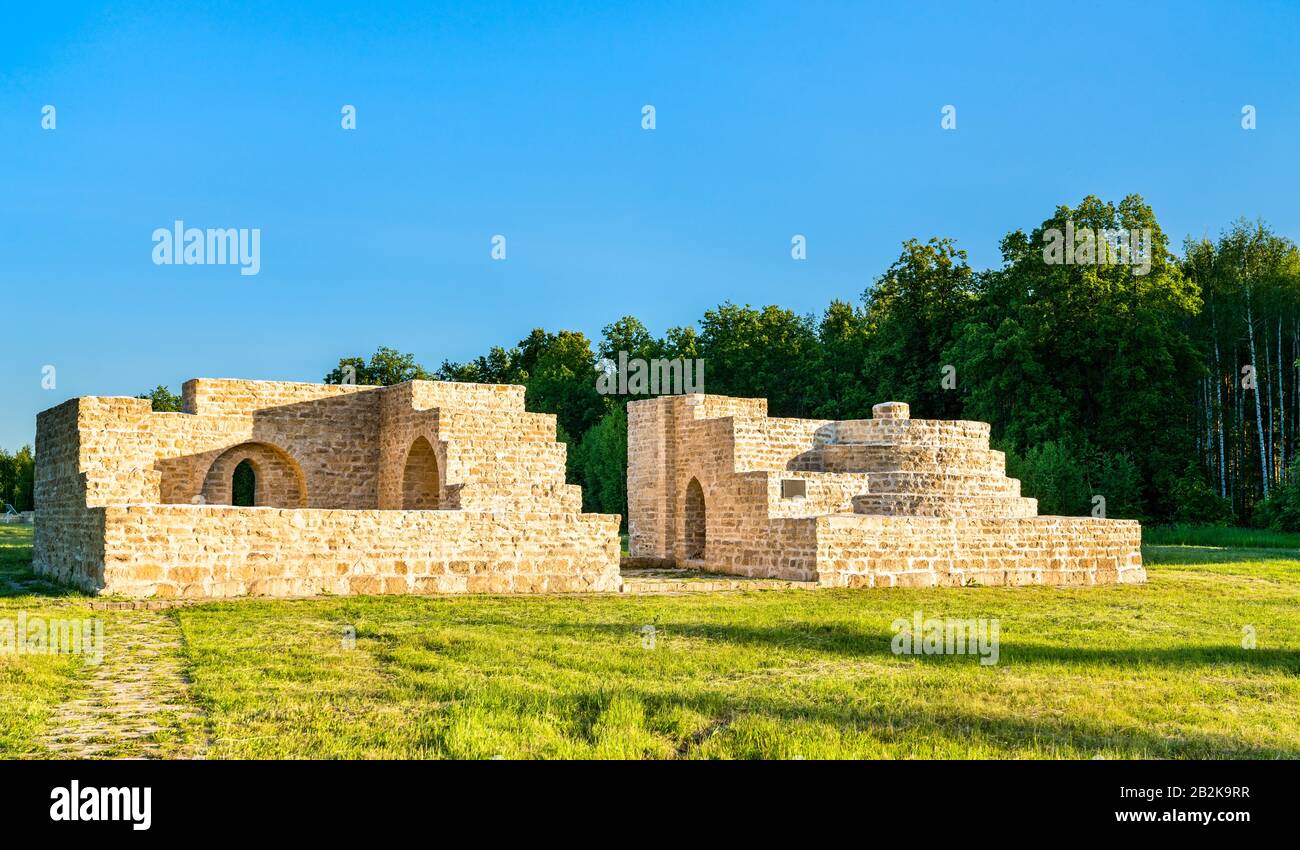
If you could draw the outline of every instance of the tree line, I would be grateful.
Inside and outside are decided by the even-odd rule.
[[[1300,529],[1300,251],[1261,222],[1234,221],[1216,238],[1186,239],[1177,253],[1140,195],[1114,203],[1087,196],[1074,207],[1061,205],[1036,228],[1011,230],[1000,242],[1001,267],[977,271],[952,239],[908,240],[897,259],[854,299],[834,299],[819,316],[778,307],[722,303],[695,322],[654,335],[633,315],[614,320],[595,341],[577,331],[536,329],[513,345],[497,345],[472,360],[424,368],[413,355],[382,347],[371,358],[345,357],[324,380],[386,385],[414,379],[523,384],[529,410],[556,414],[559,439],[568,444],[568,479],[584,488],[584,509],[626,515],[626,403],[644,395],[605,395],[596,390],[601,359],[703,359],[706,393],[767,398],[772,416],[836,419],[869,418],[874,402],[906,400],[917,418],[959,418],[991,422],[994,447],[1007,453],[1008,470],[1046,513],[1138,518],[1149,522],[1248,523]],[[156,406],[173,398],[163,386],[154,392]]]
[[[0,514],[4,513],[6,505],[11,505],[19,512],[34,510],[34,457],[30,445],[23,447],[12,453],[0,448]]]

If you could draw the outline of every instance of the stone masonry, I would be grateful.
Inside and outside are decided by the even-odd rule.
[[[620,586],[618,516],[581,513],[581,489],[564,481],[566,448],[555,439],[555,416],[526,412],[521,386],[415,381],[388,387],[197,379],[183,385],[184,413],[154,413],[148,400],[113,397],[80,397],[39,414],[37,424],[35,571],[94,592],[132,597],[191,598],[373,593],[617,591]],[[253,504],[235,506],[233,480],[238,468],[253,471]]]
[[[1020,496],[1019,482],[1004,475],[1005,455],[989,448],[989,424],[975,422],[910,419],[908,405],[896,402],[875,405],[872,420],[826,421],[767,417],[766,400],[696,394],[635,401],[628,406],[629,549],[639,562],[791,581],[814,581],[824,587],[960,586],[977,585],[1087,585],[1144,581],[1138,522],[1084,517],[1038,516],[1036,500]]]
[[[38,415],[34,569],[94,593],[156,599],[375,593],[596,592],[620,590],[618,516],[581,513],[581,491],[564,480],[566,447],[555,440],[555,416],[525,411],[523,386],[415,381],[388,387],[197,379],[183,386],[184,413],[154,413],[146,399],[79,397]],[[873,420],[831,421],[770,418],[764,400],[692,394],[629,404],[628,469],[630,551],[636,561],[828,587],[1036,584],[1081,585],[1144,581],[1137,522],[1076,517],[1044,517],[1004,472],[1004,456],[989,449],[987,423],[910,420],[907,404],[877,404]]]

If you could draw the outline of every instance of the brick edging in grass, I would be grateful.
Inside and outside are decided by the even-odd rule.
[[[619,592],[626,594],[731,592],[739,591],[784,590],[801,589],[810,590],[817,589],[818,583],[784,580],[754,579],[717,580],[625,579]]]
[[[668,594],[787,590],[815,590],[818,586],[816,582],[758,579],[710,580],[634,579],[624,580],[617,594],[546,593],[534,594],[508,594],[515,597],[563,597]],[[319,601],[325,599],[342,599],[350,597],[322,595],[291,597],[235,597],[224,599],[150,599],[128,600],[88,600],[91,611],[157,611],[208,604],[250,601]],[[461,598],[477,596],[492,596],[497,594],[410,594],[427,598]]]
[[[185,607],[219,600],[179,599],[141,599],[137,600],[92,600],[88,603],[91,610],[104,611],[156,611],[179,607]]]

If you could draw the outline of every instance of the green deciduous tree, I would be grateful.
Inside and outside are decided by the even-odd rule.
[[[330,384],[354,383],[358,385],[388,386],[412,380],[432,380],[435,376],[416,362],[413,354],[399,352],[392,348],[381,347],[366,361],[360,357],[348,357],[340,359],[337,367],[325,375],[324,382]]]
[[[895,262],[864,292],[862,306],[835,299],[818,319],[775,306],[723,304],[657,338],[636,316],[624,316],[605,326],[595,348],[581,332],[535,329],[513,346],[496,346],[464,364],[445,360],[432,378],[525,385],[528,410],[555,414],[569,451],[568,481],[583,485],[588,508],[625,512],[624,480],[627,396],[602,396],[596,389],[596,358],[701,358],[706,393],[768,399],[771,415],[837,419],[869,417],[872,404],[893,399],[909,402],[914,416],[988,421],[1026,495],[1039,498],[1045,513],[1089,514],[1103,495],[1107,516],[1215,521],[1229,502],[1242,520],[1291,479],[1300,427],[1300,251],[1260,223],[1236,222],[1217,240],[1187,241],[1182,258],[1174,256],[1150,206],[1133,194],[1114,204],[1092,196],[1056,209],[1035,228],[1013,230],[1001,241],[1002,267],[976,272],[952,239],[907,240]],[[410,356],[382,348],[369,362],[345,358],[326,380],[337,381],[349,366],[360,383],[391,383],[427,375]],[[1243,368],[1249,366],[1258,386],[1243,387]],[[1108,247],[1123,241],[1128,256]],[[1269,499],[1275,515],[1283,502]]]
[[[527,404],[530,410],[555,414],[560,423],[570,435],[585,435],[605,412],[606,406],[596,387],[595,357],[587,337],[579,332],[561,331],[552,335],[547,333],[544,344],[536,346],[534,358],[525,380]]]
[[[951,365],[943,355],[953,342],[958,318],[968,316],[976,298],[976,278],[966,261],[966,255],[949,239],[933,238],[926,243],[908,240],[899,259],[863,295],[872,336],[865,360],[864,377],[878,401],[895,400],[908,402],[918,418],[953,418],[961,414],[962,402],[958,393],[942,384],[944,366]]]
[[[153,412],[181,412],[183,406],[182,397],[171,393],[168,387],[164,385],[158,385],[148,393],[137,395],[137,398],[150,400]]]
[[[588,511],[620,514],[626,521],[627,513],[627,420],[624,408],[615,406],[583,437],[580,455],[581,482],[584,489],[584,506]]]
[[[1195,446],[1194,400],[1205,366],[1186,328],[1201,306],[1199,287],[1183,275],[1150,208],[1137,196],[1128,196],[1116,206],[1089,195],[1075,208],[1063,206],[1030,234],[1015,230],[1002,241],[1005,268],[981,275],[977,298],[945,357],[955,364],[965,398],[964,417],[992,422],[995,432],[1021,451],[1049,442],[1091,446],[1105,453],[1128,453],[1140,469],[1146,509],[1158,515],[1170,513],[1169,487]],[[1149,234],[1142,262],[1052,262],[1045,253],[1050,231],[1064,232]]]
[[[868,388],[867,364],[872,338],[868,316],[865,308],[856,308],[846,301],[834,300],[826,310],[817,329],[820,358],[818,366],[823,396],[811,412],[815,418],[836,419],[869,418],[872,404],[881,399]]]
[[[725,395],[768,398],[770,413],[775,416],[809,416],[823,398],[820,377],[820,351],[814,319],[771,305],[758,309],[728,302],[704,313],[695,345],[698,356],[704,359],[706,392]]]
[[[30,446],[24,446],[12,454],[0,448],[0,512],[3,512],[3,504],[12,504],[17,511],[34,511],[34,484],[35,466],[33,453]]]
[[[1050,441],[1031,447],[1022,457],[1008,450],[1008,474],[1021,480],[1022,495],[1038,499],[1039,513],[1046,515],[1080,516],[1089,514],[1091,505],[1085,467],[1081,460],[1079,447]]]

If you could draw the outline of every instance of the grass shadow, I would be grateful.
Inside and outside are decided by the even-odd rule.
[[[33,531],[31,526],[0,526],[0,599],[5,599],[38,595],[44,597],[71,597],[86,596],[79,589],[56,582],[34,573],[32,569],[32,539]]]

